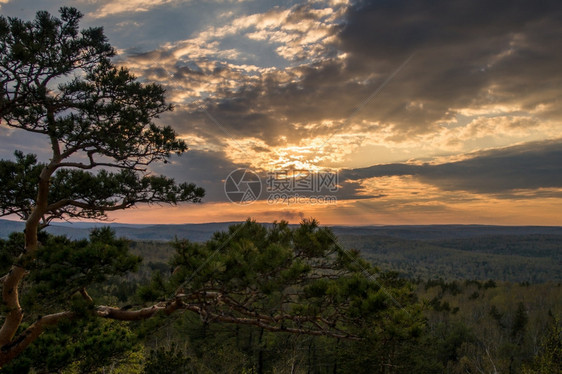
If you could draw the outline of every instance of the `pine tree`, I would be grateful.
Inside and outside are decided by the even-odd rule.
[[[140,203],[172,203],[200,200],[205,192],[192,184],[176,184],[170,177],[147,175],[147,167],[154,162],[165,162],[172,154],[187,151],[186,145],[170,127],[159,127],[153,122],[158,115],[172,109],[165,101],[163,88],[156,84],[141,84],[127,69],[116,67],[111,60],[115,53],[104,34],[102,28],[91,28],[79,31],[80,12],[73,8],[60,8],[60,19],[44,11],[38,12],[34,21],[0,17],[0,118],[4,126],[42,136],[50,143],[51,158],[40,163],[35,156],[16,151],[14,161],[0,161],[0,215],[17,215],[25,221],[25,237],[22,250],[2,280],[3,321],[0,330],[0,366],[14,358],[42,333],[45,327],[74,316],[74,312],[66,310],[44,315],[19,333],[24,315],[20,302],[19,290],[29,269],[27,265],[37,258],[39,250],[38,231],[54,219],[85,218],[104,218],[107,212],[129,208]],[[85,289],[80,289],[85,299],[90,299]]]

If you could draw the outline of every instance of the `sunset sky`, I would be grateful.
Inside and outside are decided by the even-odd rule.
[[[390,224],[445,224],[562,225],[562,1],[441,0],[433,1],[371,1],[321,0],[299,1],[225,0],[75,0],[0,0],[0,14],[30,20],[38,9],[56,13],[60,5],[76,6],[85,16],[81,26],[102,26],[118,54],[115,62],[129,67],[142,81],[162,83],[175,110],[160,117],[159,122],[173,126],[191,150],[165,165],[155,165],[151,171],[204,187],[208,193],[202,204],[194,205],[140,207],[110,216],[118,222],[141,223],[188,223],[243,220],[249,217],[268,222],[283,219],[293,222],[313,216],[323,224],[367,225]],[[308,191],[300,201],[271,201],[266,186],[269,175],[320,175],[327,172],[338,176],[337,191]],[[230,172],[244,168],[259,176],[263,191],[256,202],[244,204],[230,202],[224,188]],[[15,148],[47,158],[47,141],[1,126],[0,131],[0,158],[11,158]],[[318,195],[335,197],[333,201],[318,201]]]

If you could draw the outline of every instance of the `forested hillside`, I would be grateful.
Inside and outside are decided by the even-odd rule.
[[[411,240],[363,235],[343,236],[339,241],[347,253],[353,253],[347,245],[359,248],[377,267],[392,269],[395,260],[424,264],[427,278],[418,270],[418,278],[410,281],[398,276],[397,272],[384,270],[372,274],[384,291],[396,295],[384,301],[366,296],[355,313],[366,308],[358,321],[362,321],[385,304],[398,308],[383,320],[372,325],[361,340],[269,331],[265,328],[240,324],[226,324],[188,312],[171,314],[162,313],[149,320],[123,324],[86,318],[76,323],[63,323],[60,330],[47,331],[24,355],[3,369],[8,373],[23,373],[31,369],[73,373],[93,372],[128,373],[224,373],[474,373],[478,372],[541,373],[540,367],[557,368],[553,363],[560,357],[559,323],[562,312],[562,288],[559,282],[532,283],[499,281],[499,277],[467,277],[479,272],[468,260],[489,261],[490,266],[502,266],[501,261],[513,258],[501,251],[514,247],[514,259],[547,260],[558,255],[556,237],[527,235],[519,239],[495,237],[435,241]],[[132,258],[142,258],[139,269],[124,276],[108,276],[91,285],[89,292],[93,299],[119,308],[124,311],[136,309],[174,284],[180,256],[201,251],[181,239],[177,242],[151,241],[129,241]],[[260,269],[258,252],[248,252],[248,257],[233,243],[201,263],[197,269],[219,280],[223,261],[238,258],[234,272],[225,279],[244,279]],[[63,300],[37,303],[36,296],[60,287],[35,277],[36,285],[24,293],[24,301],[30,308],[39,310]],[[319,283],[306,292],[331,298]],[[12,239],[2,242],[2,258],[9,258]],[[74,307],[86,314],[88,306],[73,298]],[[459,263],[460,269],[443,266],[446,261]],[[481,250],[469,250],[469,241],[475,241]],[[50,258],[55,262],[38,273],[43,274],[60,260]],[[552,263],[550,268],[555,275],[557,263]],[[368,282],[370,275],[366,274],[359,277]],[[535,250],[525,251],[524,245],[530,245]],[[376,248],[374,255],[363,248]],[[363,281],[352,286],[358,291]],[[255,264],[248,267],[245,261],[251,261]],[[187,275],[191,282],[199,282]],[[543,269],[549,269],[545,260]]]
[[[549,281],[554,282],[562,282],[562,235],[545,234],[511,235],[488,235],[453,239],[409,240],[387,236],[367,235],[348,235],[344,233],[339,236],[341,242],[345,247],[358,249],[365,258],[383,269],[397,271],[403,276],[413,279],[417,278],[426,279],[438,277],[451,280],[458,279],[477,279],[481,280],[492,279],[499,281],[540,283]]]
[[[361,254],[382,269],[397,271],[403,276],[413,279],[417,278],[426,279],[437,277],[448,279],[493,279],[502,281],[535,283],[549,281],[557,282],[562,281],[562,228],[529,226],[525,227],[461,225],[433,225],[431,226],[404,226],[332,227],[334,232],[343,246],[360,250]],[[209,239],[214,232],[226,229],[232,223],[211,223],[207,224],[167,225],[135,225],[109,224],[119,237],[126,237],[138,243],[140,249],[145,242],[167,242],[175,238],[186,239],[197,242],[203,242]],[[57,235],[65,235],[74,239],[86,239],[93,227],[103,227],[104,223],[57,223],[47,228],[47,232]],[[6,238],[10,232],[23,230],[23,223],[11,221],[0,220],[0,237]],[[149,251],[145,253],[156,260],[165,261],[166,253]]]

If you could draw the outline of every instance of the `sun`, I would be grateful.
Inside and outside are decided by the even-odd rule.
[[[268,164],[268,169],[273,170],[300,171],[317,172],[322,170],[322,168],[318,166],[318,162],[320,161],[315,148],[311,146],[288,146],[282,147],[273,150],[271,159]]]
[[[325,171],[333,168],[328,168],[323,165],[330,155],[327,153],[325,147],[319,147],[316,141],[301,141],[307,145],[297,144],[286,144],[275,146],[269,145],[260,139],[252,138],[247,139],[227,140],[226,153],[228,158],[234,163],[247,165],[254,170],[259,171],[301,171],[316,172]]]

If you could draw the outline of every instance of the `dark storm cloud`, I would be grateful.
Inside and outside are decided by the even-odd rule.
[[[369,167],[356,169],[345,169],[340,172],[340,178],[343,180],[357,180],[374,177],[397,176],[412,175],[419,169],[418,165],[401,164],[398,163],[394,164],[377,165]]]
[[[377,177],[411,175],[423,182],[450,191],[466,191],[475,193],[496,194],[513,197],[511,193],[520,190],[553,189],[562,188],[562,140],[535,142],[499,149],[479,152],[472,158],[461,161],[434,165],[430,164],[419,165],[397,164],[378,165],[359,169],[343,170],[340,174],[340,178],[345,181],[359,181],[363,179]],[[544,192],[538,191],[539,197],[545,197]]]
[[[189,150],[180,157],[174,157],[171,164],[161,164],[152,168],[153,173],[162,174],[173,178],[178,182],[184,182],[195,183],[196,185],[205,189],[205,202],[228,201],[224,189],[224,181],[231,172],[240,168],[247,168],[248,165],[237,164],[230,162],[223,152],[194,150]]]
[[[340,36],[341,48],[350,53],[350,65],[358,72],[366,72],[378,66],[384,71],[386,66],[396,66],[410,54],[415,52],[415,57],[394,85],[389,85],[388,93],[395,95],[395,102],[419,101],[424,103],[423,110],[409,115],[408,110],[400,110],[395,114],[389,113],[388,119],[396,121],[403,127],[425,125],[447,114],[448,108],[459,108],[488,103],[519,103],[525,109],[533,109],[540,103],[551,103],[561,97],[559,89],[546,89],[560,86],[562,78],[559,67],[562,59],[562,50],[558,47],[562,31],[560,20],[562,5],[559,1],[508,1],[462,0],[420,1],[408,0],[404,1],[361,1],[349,10],[347,26]],[[384,110],[384,99],[372,109]],[[377,113],[367,109],[365,115]]]
[[[557,0],[543,1],[522,1],[500,0],[491,2],[483,0],[440,0],[435,1],[401,0],[397,1],[358,1],[349,9],[347,26],[340,37],[348,50],[358,55],[392,60],[419,48],[451,46],[460,43],[472,43],[477,40],[486,41],[498,37],[528,30],[530,25],[555,20],[560,11],[560,4]]]
[[[179,107],[171,114],[166,115],[166,120],[173,120],[173,126],[181,133],[187,133],[196,134],[206,139],[209,144],[224,144],[224,140],[234,140],[242,138],[255,138],[263,140],[270,145],[274,145],[278,140],[279,136],[284,135],[288,127],[294,131],[294,126],[284,121],[273,118],[266,113],[258,112],[253,113],[245,110],[234,100],[224,100],[220,104],[194,107]],[[286,127],[278,126],[281,121]]]
[[[339,186],[338,190],[331,194],[341,201],[351,199],[355,200],[362,199],[368,199],[381,198],[387,196],[382,194],[373,194],[369,191],[366,191],[359,181],[350,180],[342,180],[341,175],[340,176]]]
[[[545,90],[545,87],[560,87],[562,82],[559,66],[562,59],[562,51],[558,48],[562,27],[559,21],[562,8],[561,2],[507,1],[464,0],[420,1],[409,0],[405,1],[363,1],[350,8],[346,27],[340,35],[340,48],[349,53],[348,70],[360,76],[370,72],[388,74],[413,53],[412,60],[371,104],[361,111],[361,116],[395,124],[404,134],[427,131],[439,119],[452,117],[451,108],[475,107],[485,104],[519,104],[525,109],[533,109],[540,103],[551,103],[561,97],[559,89]],[[421,103],[423,107],[407,108],[410,102]]]
[[[562,3],[557,0],[536,1],[440,0],[397,0],[393,1],[358,1],[352,4],[341,21],[324,25],[333,38],[325,38],[302,48],[309,50],[318,47],[322,52],[309,61],[302,60],[288,68],[248,72],[233,62],[259,65],[260,54],[226,58],[219,42],[226,37],[217,35],[205,40],[194,33],[222,13],[219,6],[210,13],[203,5],[196,2],[181,7],[166,6],[138,14],[134,24],[119,25],[128,19],[125,13],[110,14],[103,18],[113,25],[107,32],[127,48],[127,59],[143,79],[166,84],[170,96],[180,93],[197,98],[195,105],[178,105],[172,123],[181,133],[193,131],[213,141],[225,136],[224,131],[211,124],[201,107],[205,107],[221,124],[228,134],[235,138],[256,137],[276,146],[283,135],[291,143],[306,138],[349,132],[343,125],[351,115],[356,123],[363,119],[392,129],[394,141],[407,140],[411,135],[433,131],[440,121],[454,118],[456,109],[473,108],[488,104],[516,105],[525,110],[533,110],[545,119],[561,119],[562,50],[559,46],[562,35]],[[312,3],[292,6],[284,23],[292,26],[309,23],[312,27],[286,45],[310,36],[327,16],[317,13]],[[275,29],[265,30],[268,54],[282,43],[273,41],[276,32],[287,31],[280,25]],[[372,100],[365,102],[401,64],[413,55],[412,59]],[[252,42],[245,33],[256,31],[255,24],[228,36],[242,43]],[[172,30],[171,46],[149,51]],[[245,5],[252,12],[262,11],[266,6],[251,2]],[[322,126],[322,120],[335,120],[335,127]],[[141,42],[150,33],[150,43]],[[142,40],[131,44],[125,40]],[[174,53],[185,49],[185,55]],[[87,22],[98,21],[88,16]]]
[[[341,75],[342,62],[331,61],[321,64],[296,68],[303,79],[287,83],[280,82],[279,73],[266,74],[263,80],[256,83],[243,85],[235,90],[224,89],[220,94],[221,98],[208,98],[202,104],[212,116],[216,118],[233,137],[258,137],[270,145],[277,145],[281,136],[285,136],[290,143],[304,138],[331,135],[334,130],[320,125],[322,120],[339,119],[349,117],[361,97],[349,95],[349,84],[333,78]],[[193,108],[187,108],[186,115],[193,120],[204,118],[205,114]],[[367,97],[370,93],[362,87],[361,93]],[[313,127],[305,127],[306,124],[313,124]]]
[[[504,105],[530,110],[547,119],[560,119],[562,113],[557,102],[562,99],[562,74],[559,67],[562,60],[562,50],[559,46],[562,35],[562,4],[558,1],[512,1],[462,0],[408,1],[362,1],[352,6],[348,12],[343,31],[333,28],[337,48],[348,56],[344,58],[330,58],[285,70],[299,77],[289,82],[282,81],[280,72],[265,73],[250,82],[241,83],[235,88],[223,87],[213,96],[205,100],[205,106],[236,136],[258,136],[273,145],[280,134],[293,141],[308,137],[329,135],[346,129],[320,126],[303,128],[299,124],[333,120],[343,122],[352,115],[358,121],[363,119],[393,128],[395,141],[405,140],[414,134],[426,133],[435,129],[439,121],[453,119],[457,110],[480,107],[484,105]],[[379,93],[363,106],[364,100],[375,92],[393,72],[397,73]],[[397,72],[398,67],[413,55],[412,60]],[[189,70],[183,77],[200,73]]]

